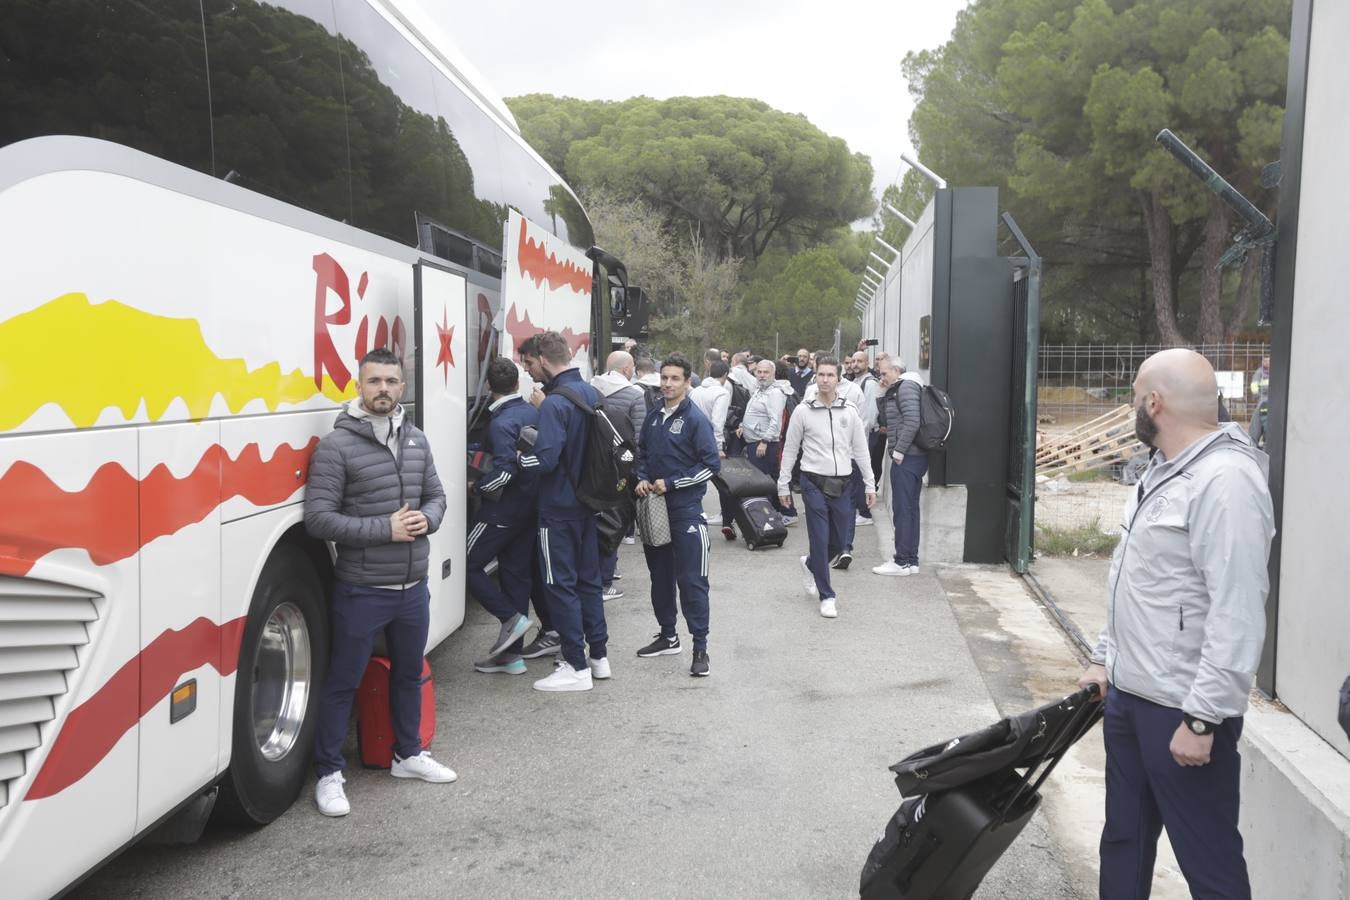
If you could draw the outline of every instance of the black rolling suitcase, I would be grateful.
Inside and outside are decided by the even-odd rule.
[[[754,550],[764,546],[774,546],[781,547],[787,538],[787,528],[781,516],[766,497],[755,496],[733,500],[732,505],[736,524],[749,550]]]
[[[868,855],[861,874],[860,900],[968,900],[997,861],[1029,822],[1040,802],[1039,788],[1071,745],[1096,723],[1103,710],[1087,690],[1020,716],[1005,719],[987,729],[922,750],[891,767],[902,793],[918,794],[905,799]]]
[[[720,473],[714,477],[715,485],[722,495],[734,498],[761,497],[772,497],[776,492],[776,486],[772,478],[757,468],[745,458],[729,457],[721,461]]]

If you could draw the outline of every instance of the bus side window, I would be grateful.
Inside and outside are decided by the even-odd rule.
[[[336,29],[329,0],[274,0],[269,4],[209,0],[204,4],[211,84],[216,175],[230,182],[335,219],[350,220],[351,213],[347,126]]]
[[[198,5],[167,0],[110,0],[98,3],[9,3],[4,6],[4,31],[17,39],[5,42],[4,81],[13,88],[3,95],[4,115],[0,115],[0,147],[29,138],[51,135],[90,137],[122,144],[212,175],[209,105],[201,15]]]

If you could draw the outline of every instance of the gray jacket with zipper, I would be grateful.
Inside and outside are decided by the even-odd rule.
[[[886,427],[887,449],[888,456],[898,451],[903,455],[926,455],[926,451],[914,444],[914,440],[921,423],[921,400],[923,385],[919,375],[905,372],[898,381],[889,387],[878,401],[881,423]]]
[[[1242,429],[1230,423],[1195,442],[1171,461],[1156,453],[1124,509],[1122,538],[1115,551],[1108,577],[1108,619],[1091,660],[1106,667],[1111,686],[1214,723],[1244,714],[1265,635],[1265,602],[1268,590],[1267,562],[1275,522],[1265,474],[1266,459]]]
[[[446,500],[425,434],[404,418],[401,406],[397,410],[387,443],[380,442],[370,420],[358,406],[355,415],[345,406],[334,423],[334,430],[321,439],[311,459],[304,505],[306,530],[315,538],[334,541],[337,551],[335,577],[347,583],[368,586],[391,586],[415,583],[428,575],[429,542],[424,534],[409,542],[393,543],[390,516],[405,503],[413,510],[420,510],[427,519],[430,534],[438,529],[446,511]]]

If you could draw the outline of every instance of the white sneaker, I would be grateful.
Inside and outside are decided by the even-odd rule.
[[[789,515],[783,515],[782,517],[784,525],[788,527],[796,525],[799,520],[799,516]]]
[[[324,816],[339,817],[349,814],[350,808],[343,786],[345,779],[340,771],[319,778],[316,787],[315,793],[318,809]]]
[[[855,518],[855,527],[872,526],[874,523],[872,518],[864,516],[859,513]]]
[[[457,780],[457,775],[452,769],[434,760],[426,750],[416,756],[405,759],[394,758],[390,775],[401,778],[415,778],[432,783],[450,783]]]
[[[533,683],[533,689],[544,692],[578,692],[591,690],[593,686],[592,672],[589,666],[584,670],[579,672],[575,669],[564,659],[558,659],[552,674]]]
[[[821,600],[820,605],[820,616],[828,618],[836,618],[838,614],[836,606],[836,602],[834,598]]]
[[[808,556],[801,556],[799,559],[804,575],[803,587],[805,591],[808,595],[813,597],[818,596],[818,591],[815,582],[814,576],[811,572],[808,566]]]
[[[588,666],[593,679],[603,680],[611,678],[611,669],[608,657],[598,659],[588,659]]]
[[[721,514],[715,514],[706,517],[706,524],[711,525],[721,525],[723,521]]]
[[[908,567],[899,565],[892,560],[889,560],[877,566],[873,567],[871,571],[875,574],[886,576],[902,576],[910,574],[907,570]]]
[[[916,563],[911,565],[907,565],[903,567],[905,571],[901,574],[906,575],[915,575],[919,574],[919,567]]]
[[[626,545],[632,545],[636,543],[636,539],[634,535],[629,535],[622,538],[622,543]]]

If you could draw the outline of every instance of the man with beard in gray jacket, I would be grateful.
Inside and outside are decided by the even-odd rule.
[[[1181,348],[1162,351],[1146,360],[1135,379],[1136,434],[1155,450],[1136,490],[1130,494],[1108,579],[1108,620],[1080,686],[1096,684],[1105,700],[1106,820],[1101,841],[1100,896],[1106,900],[1147,897],[1151,886],[1157,837],[1164,826],[1193,897],[1249,900],[1251,894],[1238,826],[1240,761],[1237,745],[1264,639],[1268,556],[1275,525],[1265,471],[1266,459],[1239,426],[1217,423],[1215,372],[1202,355]]]
[[[425,435],[407,419],[400,401],[405,385],[400,359],[384,347],[368,352],[358,366],[358,396],[341,409],[332,432],[322,438],[311,460],[304,504],[306,529],[313,537],[336,544],[335,583],[331,607],[332,643],[328,672],[320,702],[315,736],[316,802],[324,816],[345,816],[351,810],[343,788],[344,746],[352,700],[370,659],[375,635],[385,633],[390,661],[390,704],[395,743],[391,775],[439,783],[453,782],[457,775],[422,749],[420,736],[422,663],[429,629],[428,535],[439,528],[447,507]]]

